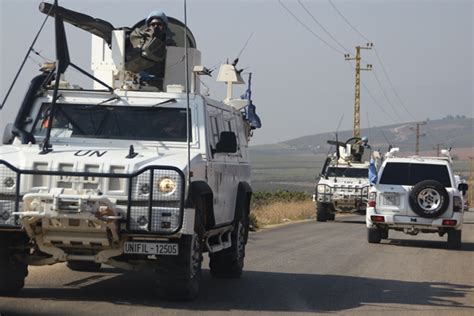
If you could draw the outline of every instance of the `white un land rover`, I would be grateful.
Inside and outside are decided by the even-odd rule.
[[[39,9],[56,17],[58,61],[33,80],[13,124],[6,130],[0,150],[0,294],[15,294],[23,287],[28,265],[48,265],[64,262],[73,270],[98,270],[104,264],[126,269],[154,268],[160,295],[176,299],[192,299],[197,295],[204,251],[210,254],[210,273],[216,277],[239,277],[242,271],[249,228],[249,207],[251,196],[248,142],[253,128],[260,126],[250,99],[232,99],[232,84],[244,82],[234,64],[222,65],[218,79],[229,86],[227,98],[222,102],[212,100],[199,92],[199,76],[207,72],[200,64],[200,54],[192,33],[180,21],[168,17],[169,39],[165,47],[161,41],[155,51],[150,43],[148,51],[138,51],[138,55],[127,54],[129,28],[114,29],[108,22],[96,19],[92,26],[81,14],[43,3]],[[88,90],[65,82],[63,73],[68,66],[75,66],[69,61],[65,35],[61,31],[63,20],[94,33],[92,44],[92,62],[94,89]],[[158,55],[154,63],[164,63],[151,84],[135,72],[146,52],[145,64]],[[184,33],[187,38],[191,84],[189,95],[186,91]],[[145,24],[143,19],[134,28]]]
[[[380,169],[377,184],[370,189],[366,219],[369,243],[378,243],[383,239],[387,239],[389,230],[403,231],[407,234],[414,235],[421,233],[437,233],[441,236],[447,234],[448,247],[456,249],[461,248],[461,235],[463,220],[463,202],[462,195],[468,188],[466,183],[456,183],[451,164],[451,159],[447,150],[441,151],[446,157],[421,157],[417,156],[406,158],[397,158],[395,154],[399,148],[394,148],[387,156]]]

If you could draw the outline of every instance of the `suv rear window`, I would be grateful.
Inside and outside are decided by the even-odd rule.
[[[451,187],[451,182],[448,170],[445,165],[422,164],[412,163],[387,163],[380,178],[380,184],[407,185],[414,185],[419,182],[425,180],[436,180],[446,187]]]

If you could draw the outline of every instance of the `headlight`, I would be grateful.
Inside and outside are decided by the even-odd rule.
[[[368,187],[363,187],[362,190],[362,195],[368,195]]]
[[[138,191],[140,195],[148,195],[150,192],[150,188],[148,183],[141,183],[139,186]]]
[[[3,181],[3,185],[7,188],[13,188],[15,185],[15,180],[11,177],[5,177]]]
[[[175,181],[168,177],[161,177],[157,182],[158,189],[161,193],[168,194],[173,194],[176,189],[177,185]]]
[[[323,185],[318,185],[317,189],[318,193],[324,193],[325,191],[325,186]]]

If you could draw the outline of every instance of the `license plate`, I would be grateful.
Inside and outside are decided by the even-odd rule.
[[[399,195],[397,194],[384,194],[383,197],[383,204],[386,205],[398,206],[399,204]]]
[[[156,255],[169,255],[173,256],[178,255],[178,244],[174,243],[165,243],[143,242],[125,242],[124,247],[124,253],[129,254],[133,254]]]

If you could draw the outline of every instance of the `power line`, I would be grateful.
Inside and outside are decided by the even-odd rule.
[[[396,121],[392,115],[390,114],[381,106],[373,95],[372,93],[365,84],[364,82],[361,82],[362,86],[365,90],[374,103],[383,113],[387,115],[387,117],[391,120],[395,122]],[[348,63],[352,70],[356,70],[355,69],[352,65],[353,64]]]
[[[300,5],[308,14],[312,19],[328,36],[337,44],[344,50],[348,53],[351,54],[351,52],[345,47],[328,31],[314,16],[300,0],[297,0]]]
[[[346,53],[342,51],[333,46],[326,41],[316,33],[303,22],[286,6],[285,6],[281,0],[278,0],[279,4],[296,20],[308,31],[315,37],[317,38],[327,46],[338,53],[343,55]]]
[[[331,5],[333,8],[346,23],[357,33],[365,40],[368,42],[372,42],[371,41],[354,27],[348,20],[337,8],[332,2],[331,0],[328,0]]]
[[[374,48],[375,54],[379,62],[387,80],[396,97],[404,109],[410,116],[412,119],[416,120],[415,118],[408,109],[405,105],[395,88],[381,59],[381,58],[377,51],[375,47]],[[372,42],[368,38],[359,31],[342,13],[335,5],[331,0],[327,0],[333,8],[338,14],[346,23],[348,25],[359,35],[368,42]],[[393,108],[394,112],[399,119],[402,120],[399,114],[395,109],[394,105],[392,103],[389,99],[379,79],[374,71],[374,75],[376,79],[382,90],[382,92],[390,105]]]
[[[374,51],[377,58],[380,63],[382,69],[384,74],[388,81],[390,86],[399,102],[405,110],[413,120],[417,120],[416,119],[412,113],[410,112],[401,99],[391,80],[381,59],[379,55],[375,46],[374,47]]]
[[[388,96],[380,80],[377,75],[375,70],[373,71],[372,72],[377,82],[381,89],[384,96],[388,103],[391,107],[394,113],[400,121],[403,121],[403,119],[397,111],[395,107],[388,97]]]

